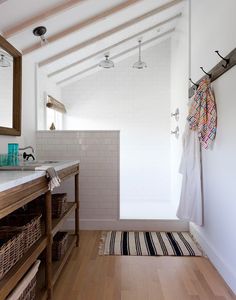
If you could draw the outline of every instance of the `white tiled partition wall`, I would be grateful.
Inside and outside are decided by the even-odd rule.
[[[37,159],[48,160],[80,160],[80,217],[82,225],[87,227],[89,222],[97,223],[109,221],[118,219],[119,191],[119,131],[38,131],[36,141]],[[61,190],[66,190],[70,200],[73,200],[74,195],[69,192],[72,191],[73,180],[69,180],[63,184]]]
[[[176,220],[119,220],[119,196],[120,150],[120,131],[38,131],[36,135],[36,143],[37,159],[44,160],[80,160],[80,229],[98,229],[110,230],[114,229],[137,230],[184,230],[188,229],[187,223]],[[73,201],[74,197],[73,190],[73,180],[69,180],[64,182],[61,188],[57,189],[57,192],[67,192],[69,200]],[[73,225],[70,221],[67,225],[71,228]]]

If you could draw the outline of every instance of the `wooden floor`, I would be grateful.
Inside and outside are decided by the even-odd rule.
[[[215,269],[207,259],[202,257],[156,257],[98,256],[98,249],[100,232],[96,231],[81,231],[80,248],[73,251],[68,263],[55,288],[54,295],[54,300],[160,300],[164,299],[177,300],[195,300],[199,299],[206,300],[211,300],[236,299]]]

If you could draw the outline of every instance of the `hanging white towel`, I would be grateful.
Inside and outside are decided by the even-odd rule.
[[[54,167],[48,166],[41,166],[34,169],[37,171],[45,171],[46,173],[46,177],[48,180],[48,189],[51,191],[53,191],[53,189],[60,186],[60,183],[61,181]]]
[[[190,221],[200,226],[203,225],[203,210],[202,197],[201,174],[201,159],[200,144],[197,131],[190,130],[188,122],[187,122],[183,136],[183,150],[181,162],[180,167],[180,172],[183,176],[182,181],[182,186],[179,206],[177,212],[177,217],[180,219]]]

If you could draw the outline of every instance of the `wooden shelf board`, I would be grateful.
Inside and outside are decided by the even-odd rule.
[[[52,220],[52,234],[53,236],[57,233],[68,217],[76,208],[76,203],[74,202],[68,202],[68,208],[66,212],[65,212],[61,218],[55,219]]]
[[[43,235],[27,252],[10,270],[4,277],[0,282],[0,299],[5,299],[6,296],[10,293],[25,274],[33,264],[36,260],[38,257],[46,247],[47,243],[47,238]]]
[[[68,244],[68,248],[66,253],[63,258],[59,261],[57,261],[53,262],[52,267],[52,273],[53,275],[52,282],[54,286],[62,270],[70,255],[72,251],[75,246],[76,242],[76,236],[70,234],[69,237]]]

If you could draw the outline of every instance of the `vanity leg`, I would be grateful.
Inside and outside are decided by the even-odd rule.
[[[79,174],[76,174],[75,177],[75,200],[76,204],[75,215],[75,227],[76,243],[76,247],[80,246],[79,245]]]
[[[51,193],[52,192],[48,191],[45,196],[46,200],[45,199],[46,210],[45,231],[47,238],[46,258],[45,275],[46,286],[48,298],[46,299],[51,300],[52,298],[52,288],[53,290],[52,283],[52,232],[51,234],[52,226],[52,217],[51,198]]]

